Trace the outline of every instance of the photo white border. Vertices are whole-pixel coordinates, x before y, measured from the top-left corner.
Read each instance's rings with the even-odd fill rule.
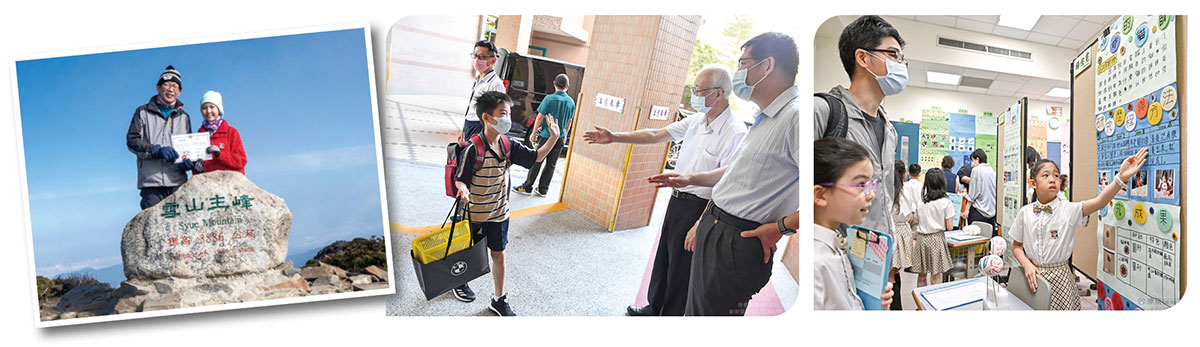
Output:
[[[374,63],[374,56],[369,22],[315,26],[203,37],[197,38],[59,51],[14,56],[10,60],[15,127],[14,131],[17,151],[21,198],[24,203],[23,212],[27,245],[27,277],[36,278],[36,271],[27,175],[21,118],[16,62],[43,59],[47,59],[158,48],[163,48],[292,35],[309,34],[355,29],[362,30],[364,36],[365,54],[371,104],[379,192],[382,214],[381,224],[388,267],[388,288],[353,292],[338,293],[182,308],[144,312],[136,312],[46,321],[41,321],[40,302],[37,297],[36,280],[30,282],[33,287],[31,291],[35,328],[53,327],[209,312],[313,302],[395,294],[396,290],[393,261],[383,157]]]

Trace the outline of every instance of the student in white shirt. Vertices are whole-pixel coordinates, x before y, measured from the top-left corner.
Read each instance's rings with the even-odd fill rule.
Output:
[[[845,251],[845,235],[839,226],[859,224],[863,222],[874,198],[874,186],[880,183],[878,178],[873,178],[873,167],[867,150],[859,144],[843,138],[824,138],[814,142],[814,196],[814,237],[816,242],[814,252],[814,308],[818,310],[863,310],[863,304],[856,291],[851,265]],[[882,296],[882,306],[886,308],[890,306],[894,296],[893,285],[889,281]]]
[[[1051,291],[1050,310],[1080,310],[1080,298],[1073,282],[1074,277],[1067,261],[1073,251],[1074,227],[1087,225],[1087,216],[1106,206],[1120,190],[1128,188],[1126,182],[1138,172],[1145,162],[1149,151],[1143,147],[1138,153],[1124,160],[1113,182],[1104,188],[1099,196],[1082,202],[1073,202],[1055,198],[1059,188],[1059,170],[1055,162],[1044,159],[1032,165],[1028,183],[1035,189],[1037,200],[1023,207],[1014,219],[1010,233],[1013,240],[1013,254],[1023,267],[1025,276],[1031,290],[1037,291],[1036,275],[1042,275],[1051,287],[1042,289]]]
[[[945,191],[945,178],[940,169],[934,168],[926,172],[922,197],[922,206],[916,211],[919,221],[917,232],[914,237],[915,245],[913,252],[913,260],[912,271],[919,273],[918,286],[922,286],[926,283],[932,284],[941,283],[941,274],[950,269],[952,265],[946,243],[945,231],[953,229],[954,208]],[[926,274],[930,280],[925,281]]]

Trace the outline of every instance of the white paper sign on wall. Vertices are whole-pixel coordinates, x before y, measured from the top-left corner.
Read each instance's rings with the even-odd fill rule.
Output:
[[[610,110],[618,113],[622,113],[625,105],[625,99],[601,93],[597,93],[595,99],[595,106],[604,109]]]
[[[654,120],[667,120],[670,114],[670,107],[653,105],[649,114],[649,119]]]

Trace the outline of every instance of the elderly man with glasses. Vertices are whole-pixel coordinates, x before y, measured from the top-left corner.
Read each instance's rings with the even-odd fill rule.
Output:
[[[643,144],[669,142],[682,142],[675,172],[681,174],[704,172],[728,166],[733,162],[747,129],[743,123],[735,119],[729,106],[733,86],[730,68],[717,64],[710,64],[699,71],[695,80],[690,106],[698,113],[660,129],[645,129],[629,132],[611,132],[602,126],[585,133],[583,138],[590,144],[624,143]],[[703,186],[688,186],[674,189],[664,217],[647,294],[648,306],[628,306],[627,316],[679,316],[684,314],[690,278],[692,247],[685,244],[689,230],[701,216],[712,195],[712,188]]]

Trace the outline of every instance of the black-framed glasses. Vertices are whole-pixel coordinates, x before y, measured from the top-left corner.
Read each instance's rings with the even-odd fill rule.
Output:
[[[745,58],[741,58],[737,60],[738,64],[738,69],[748,68],[746,64],[747,64],[746,61],[760,61],[766,59],[764,58],[747,57]]]
[[[471,57],[474,59],[478,59],[480,60],[493,58],[495,56],[487,55],[482,55],[474,53],[471,53],[470,56]]]
[[[874,178],[864,183],[858,184],[850,184],[828,183],[823,183],[817,184],[821,186],[828,187],[838,186],[852,188],[857,188],[861,194],[865,196],[869,192],[874,192],[875,187],[881,180],[878,178]]]
[[[863,49],[872,52],[877,52],[886,53],[898,62],[907,65],[907,61],[904,56],[904,55],[900,50],[892,49]]]

